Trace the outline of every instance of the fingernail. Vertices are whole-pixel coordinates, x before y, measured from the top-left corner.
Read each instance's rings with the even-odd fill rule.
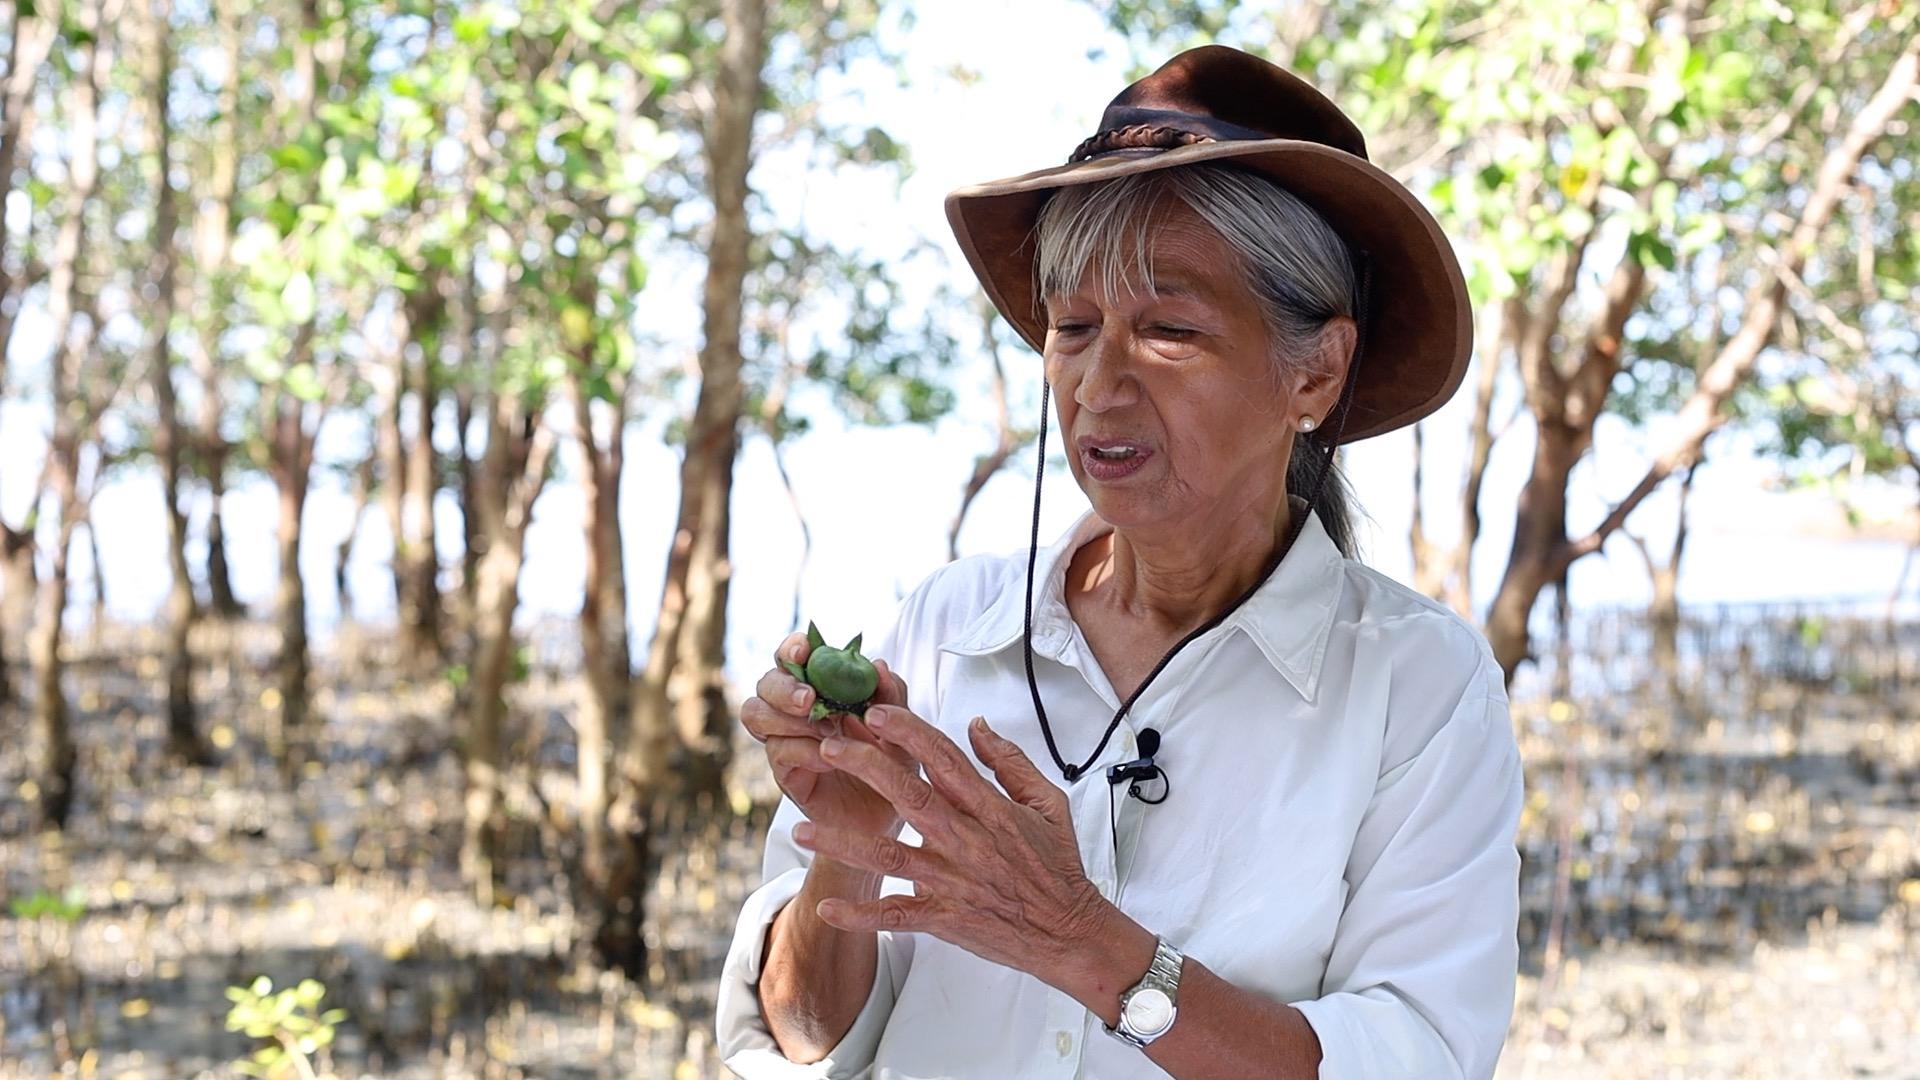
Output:
[[[844,750],[846,743],[844,739],[838,736],[833,736],[822,741],[821,752],[824,757],[834,758],[840,756]]]
[[[970,726],[976,730],[984,732],[988,729],[983,716],[975,716],[970,722]]]
[[[793,825],[792,836],[798,843],[810,843],[814,837],[814,825],[809,821],[802,821]]]
[[[871,729],[880,730],[884,728],[887,723],[884,710],[879,708],[868,709],[864,717],[866,723]]]
[[[803,706],[807,704],[807,700],[810,692],[807,688],[802,687],[793,691],[792,698],[793,703],[797,706]]]

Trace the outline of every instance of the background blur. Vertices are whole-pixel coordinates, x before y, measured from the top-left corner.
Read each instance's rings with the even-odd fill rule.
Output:
[[[1502,1076],[1920,1076],[1920,411],[1917,310],[1920,13],[1899,0],[1467,0],[1151,3],[1134,0],[500,0],[20,0],[0,5],[0,958],[0,1076],[714,1076],[711,987],[778,793],[733,713],[783,634],[813,618],[836,640],[884,624],[897,597],[950,557],[1025,545],[1039,362],[984,304],[946,229],[939,200],[951,187],[1061,163],[1124,84],[1187,45],[1222,40],[1311,73],[1367,132],[1373,157],[1424,196],[1460,249],[1478,311],[1476,363],[1453,403],[1426,422],[1342,451],[1366,511],[1365,559],[1473,618],[1508,668],[1530,794],[1521,827],[1523,971]],[[1042,529],[1054,536],[1086,507],[1057,462]]]

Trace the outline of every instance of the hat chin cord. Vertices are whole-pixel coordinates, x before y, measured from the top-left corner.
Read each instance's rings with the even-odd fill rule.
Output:
[[[1025,672],[1036,717],[1049,752],[1069,786],[1083,776],[1099,758],[1125,715],[1154,679],[1186,645],[1221,624],[1263,586],[1281,562],[1319,501],[1332,467],[1351,404],[1357,366],[1364,353],[1366,325],[1370,318],[1370,265],[1365,255],[1357,255],[1356,337],[1352,356],[1339,398],[1320,437],[1306,437],[1307,447],[1316,453],[1319,467],[1307,495],[1308,512],[1294,516],[1288,533],[1257,580],[1228,607],[1182,638],[1166,653],[1119,708],[1092,753],[1080,765],[1070,764],[1061,754],[1038,691],[1032,647],[1033,593],[1039,543],[1039,531],[1051,386],[1044,376],[1036,463],[1035,492],[1025,590],[1023,645]],[[1139,798],[1137,786],[1129,792]]]

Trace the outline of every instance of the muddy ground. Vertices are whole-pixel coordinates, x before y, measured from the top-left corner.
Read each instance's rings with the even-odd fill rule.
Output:
[[[267,974],[279,987],[314,977],[347,1016],[317,1069],[343,1077],[718,1077],[709,1030],[712,984],[739,901],[754,884],[773,788],[751,755],[743,756],[731,805],[688,809],[650,897],[652,967],[641,980],[595,969],[582,942],[591,928],[567,896],[568,839],[547,812],[572,798],[566,648],[535,649],[532,676],[514,692],[525,768],[511,779],[509,797],[518,820],[502,894],[484,911],[462,890],[455,865],[461,803],[447,688],[393,680],[379,639],[344,638],[316,665],[317,711],[327,724],[315,761],[288,783],[265,758],[269,634],[244,628],[229,642],[210,642],[200,687],[220,764],[180,769],[162,757],[159,666],[149,631],[121,628],[76,643],[72,678],[82,775],[72,829],[55,839],[28,829],[23,710],[0,708],[0,903],[73,891],[75,916],[0,914],[0,1078],[64,1075],[158,1078],[224,1076],[257,1041],[224,1029],[228,988]],[[1555,687],[1551,661],[1514,687],[1514,716],[1528,764],[1529,804],[1522,824],[1524,964],[1501,1077],[1920,1077],[1920,639],[1915,627],[1825,618],[1812,633],[1806,613],[1718,612],[1689,624],[1670,674],[1652,661],[1644,626],[1626,616],[1583,623],[1565,682]]]

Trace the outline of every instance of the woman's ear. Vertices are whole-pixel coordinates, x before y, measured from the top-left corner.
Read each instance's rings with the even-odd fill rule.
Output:
[[[1333,317],[1322,326],[1309,346],[1309,353],[1296,368],[1298,381],[1295,387],[1294,404],[1300,416],[1311,416],[1316,422],[1324,423],[1337,404],[1349,370],[1357,337],[1357,328],[1352,318],[1343,315]]]

